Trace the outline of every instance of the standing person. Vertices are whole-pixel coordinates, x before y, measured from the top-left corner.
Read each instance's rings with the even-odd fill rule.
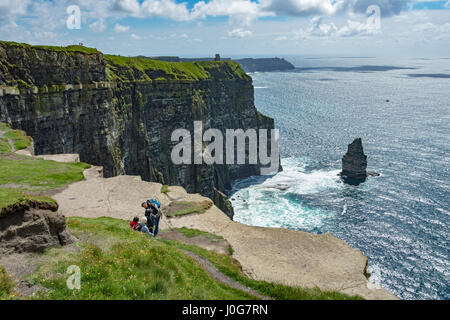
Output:
[[[159,224],[162,213],[160,209],[160,203],[153,199],[145,201],[141,205],[144,209],[145,207],[145,215],[147,218],[147,224],[149,228],[153,230],[153,235],[155,236],[158,234],[159,230]]]

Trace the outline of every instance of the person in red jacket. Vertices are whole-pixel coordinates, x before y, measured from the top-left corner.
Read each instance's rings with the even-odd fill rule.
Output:
[[[134,229],[132,230],[143,232],[149,235],[150,236],[154,236],[150,231],[147,226],[146,224],[147,222],[147,218],[142,218],[143,222],[139,222],[139,218],[134,216],[133,221],[132,220],[129,224],[131,229]]]

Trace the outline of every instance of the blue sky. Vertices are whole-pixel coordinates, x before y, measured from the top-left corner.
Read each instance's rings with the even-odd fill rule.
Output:
[[[448,56],[450,51],[450,1],[402,0],[189,0],[99,0],[95,1],[81,0],[0,0],[0,39],[34,44],[67,45],[81,42],[87,46],[95,47],[104,52],[125,55],[147,55],[211,56],[218,52],[227,56],[317,54]],[[66,9],[73,4],[80,9],[80,29],[69,29],[66,22],[70,17]]]

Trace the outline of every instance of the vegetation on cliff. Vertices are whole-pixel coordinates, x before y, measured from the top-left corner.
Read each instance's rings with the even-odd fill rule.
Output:
[[[20,130],[14,130],[12,129],[4,123],[0,123],[0,134],[2,137],[0,140],[0,152],[7,152],[11,151],[13,146],[15,150],[21,150],[26,148],[30,146],[32,142],[32,138],[28,136],[24,131]],[[13,145],[9,144],[8,138],[12,141]]]
[[[197,62],[169,62],[138,57],[127,57],[112,55],[104,55],[107,62],[107,79],[113,81],[141,81],[164,80],[188,80],[193,81],[210,79],[220,72],[222,77],[230,79],[244,79],[249,78],[236,62],[217,62],[213,61]]]
[[[55,201],[41,194],[52,190],[62,188],[69,184],[84,179],[82,171],[90,166],[84,163],[60,163],[12,153],[12,146],[6,137],[0,141],[0,209],[13,204],[29,200],[35,200],[51,202]],[[28,147],[31,143],[31,138],[27,136],[23,131],[10,129],[7,125],[0,123],[0,133],[11,140],[17,150]]]
[[[232,250],[227,254],[220,254],[176,241],[157,238],[149,238],[144,234],[129,229],[127,221],[110,218],[68,218],[69,231],[81,240],[69,248],[65,247],[47,249],[43,256],[39,257],[40,267],[25,279],[31,286],[38,289],[35,299],[257,299],[250,294],[231,287],[215,279],[192,258],[185,253],[190,252],[208,261],[221,273],[262,295],[278,299],[355,299],[359,298],[335,292],[325,292],[318,289],[307,289],[282,285],[249,279],[243,273],[238,262],[231,257]],[[82,171],[89,166],[83,163],[59,163],[3,151],[0,155],[0,209],[34,201],[52,204],[52,208],[58,208],[54,200],[40,194],[63,187],[70,183],[83,179]],[[174,201],[174,205],[168,207],[171,214],[176,215],[192,213],[204,213],[212,204],[211,200],[202,203]],[[0,299],[15,299],[24,298],[15,286],[13,279],[0,266]],[[67,286],[67,268],[73,264],[81,269],[81,290],[70,290]],[[188,237],[204,235],[213,240],[222,240],[220,236],[193,229],[181,228],[180,232]],[[3,124],[1,133],[5,135],[12,130]],[[21,133],[16,136],[28,141]]]
[[[7,41],[0,41],[0,46],[3,45],[13,46],[25,48],[36,49],[48,50],[50,51],[61,52],[69,54],[72,54],[76,52],[80,53],[89,54],[98,54],[101,52],[94,48],[91,48],[80,45],[58,46],[35,45],[32,45],[24,43],[20,43]]]
[[[68,225],[73,235],[83,240],[79,247],[79,252],[74,253],[61,249],[50,249],[46,254],[47,260],[30,279],[32,284],[39,284],[48,290],[39,293],[36,298],[45,299],[156,299],[254,299],[250,295],[227,286],[213,279],[192,259],[187,256],[180,250],[170,245],[156,239],[150,239],[145,234],[136,232],[129,228],[126,221],[108,218],[91,219],[87,218],[69,218]],[[69,290],[66,285],[67,275],[66,270],[71,265],[77,265],[81,271],[81,290]]]
[[[183,201],[172,201],[166,210],[164,210],[169,217],[181,216],[189,214],[202,214],[207,210],[212,207],[213,203],[210,201],[206,201],[199,203],[195,202]]]
[[[186,255],[183,251],[193,252],[212,263],[219,271],[262,294],[277,299],[358,299],[358,297],[332,292],[324,292],[318,289],[305,289],[280,285],[248,279],[241,271],[238,263],[228,255],[215,253],[192,245],[186,245],[176,241],[163,240],[158,238],[149,238],[144,234],[130,230],[126,221],[110,218],[74,218],[68,218],[68,226],[72,234],[83,240],[78,245],[78,250],[59,248],[49,249],[45,256],[45,261],[35,273],[29,277],[32,284],[38,284],[48,289],[39,293],[35,298],[44,299],[211,299],[257,299],[248,294],[225,285],[210,277],[193,259]],[[71,265],[78,265],[81,271],[81,290],[69,290],[66,285],[67,275],[66,270]],[[182,233],[197,234],[194,230],[186,230]]]
[[[2,300],[10,298],[14,298],[16,296],[13,294],[14,282],[9,274],[7,274],[3,267],[0,266],[0,300]]]
[[[261,165],[244,165],[237,171],[226,165],[177,166],[168,161],[172,144],[168,133],[182,127],[189,130],[196,119],[222,130],[226,128],[240,128],[244,123],[248,128],[263,129],[273,129],[273,120],[257,115],[254,103],[252,80],[236,62],[226,61],[179,62],[165,62],[146,58],[82,53],[88,49],[73,46],[67,47],[68,55],[62,48],[34,46],[3,42],[0,45],[0,121],[10,121],[15,128],[32,128],[36,152],[41,154],[64,153],[79,153],[83,161],[103,166],[105,176],[110,177],[127,172],[142,176],[144,180],[183,186],[188,192],[199,193],[213,199],[220,208],[232,218],[232,208],[225,195],[233,180],[257,174]],[[0,148],[9,152],[9,146],[0,140]],[[47,121],[40,121],[45,116]],[[214,192],[215,188],[222,193]]]

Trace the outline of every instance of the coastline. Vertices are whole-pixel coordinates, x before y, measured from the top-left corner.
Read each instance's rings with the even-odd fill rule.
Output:
[[[334,290],[353,295],[359,295],[367,299],[398,299],[395,295],[384,289],[370,283],[366,277],[367,259],[359,250],[351,248],[348,244],[330,234],[316,235],[305,232],[276,228],[253,227],[233,221],[214,205],[202,214],[194,214],[173,218],[163,217],[159,228],[163,231],[183,227],[192,228],[222,236],[233,248],[233,258],[239,261],[245,274],[254,280],[262,280],[294,286],[309,287],[318,287],[323,290]],[[202,202],[211,200],[198,194],[188,194],[183,187],[171,186],[167,194],[161,193],[161,184],[142,181],[139,176],[118,176],[111,178],[102,178],[102,167],[93,167],[84,171],[85,179],[70,185],[52,197],[59,203],[60,212],[66,216],[95,217],[107,216],[127,220],[131,219],[142,211],[139,205],[143,199],[150,197],[158,198],[163,207],[168,206],[171,201],[179,201]]]

